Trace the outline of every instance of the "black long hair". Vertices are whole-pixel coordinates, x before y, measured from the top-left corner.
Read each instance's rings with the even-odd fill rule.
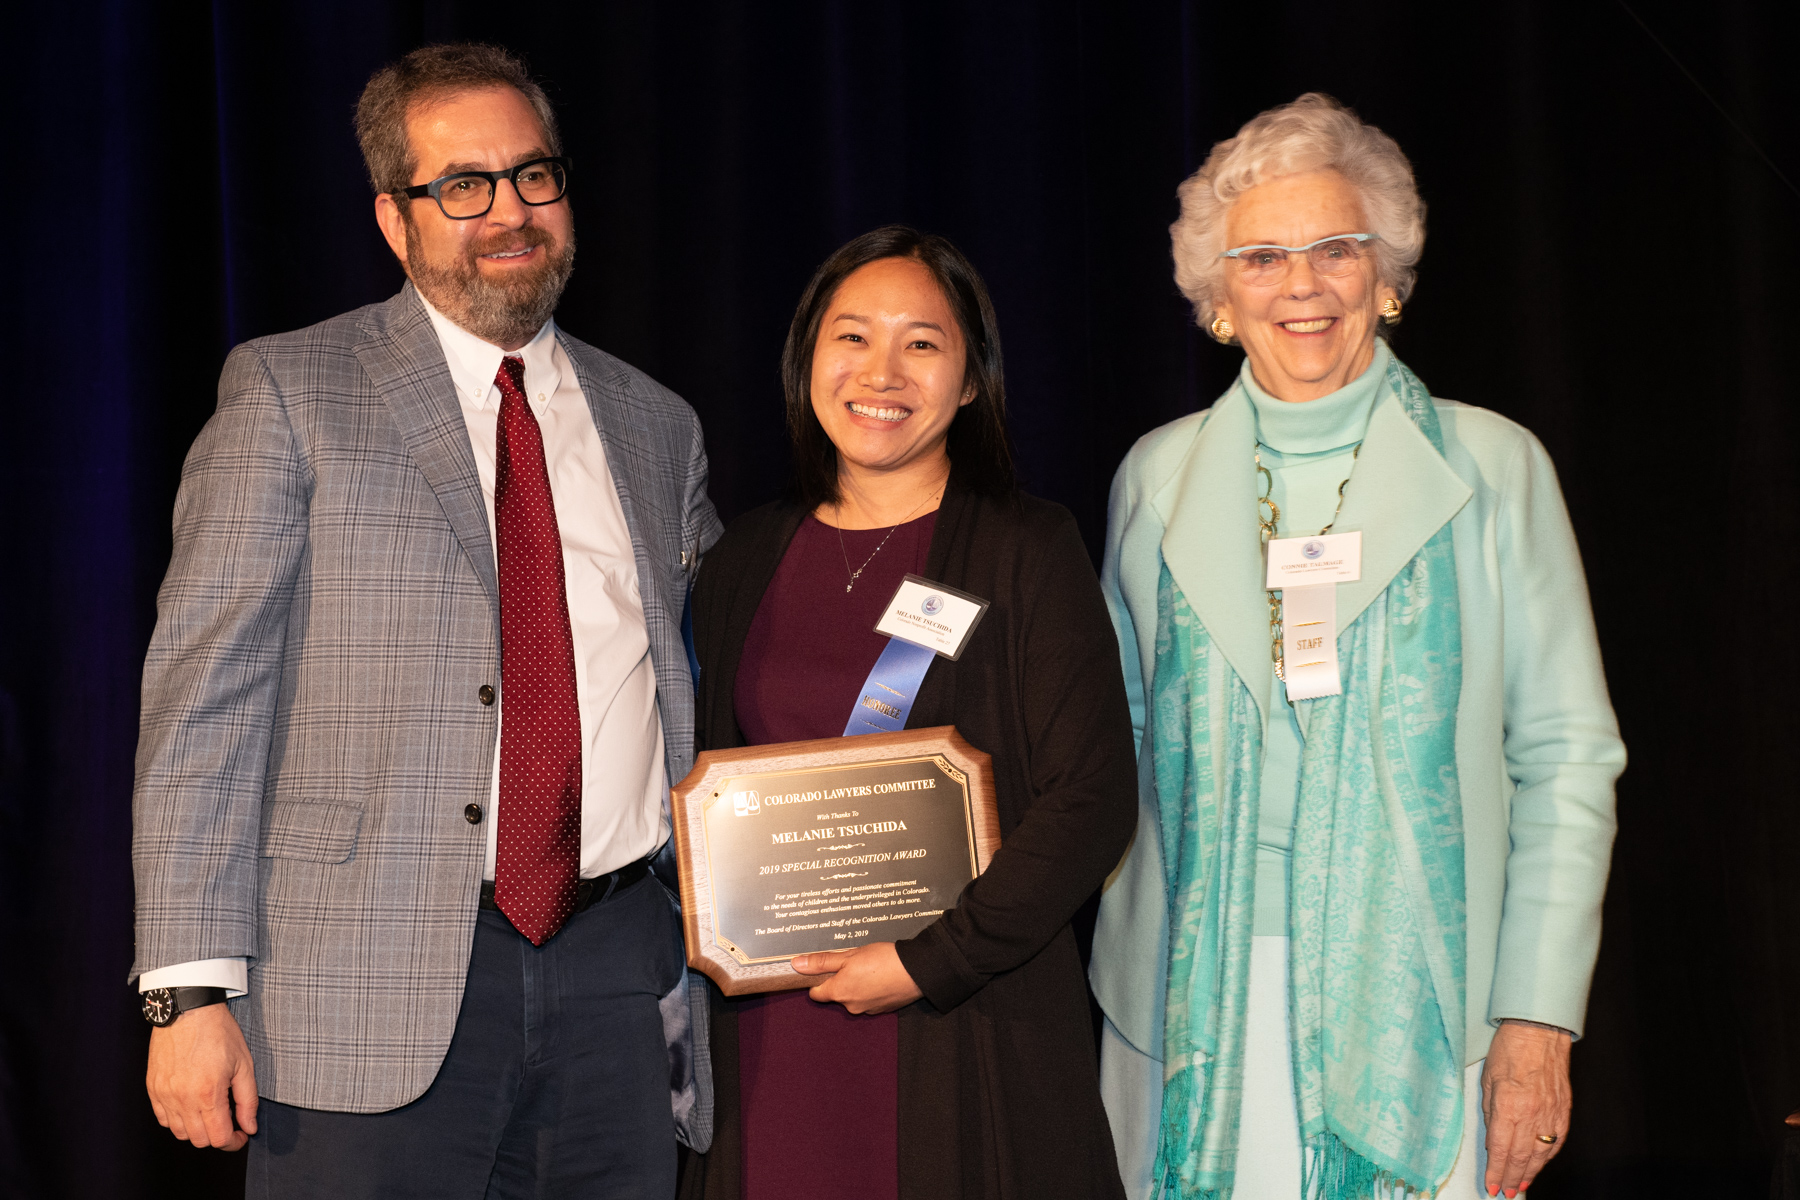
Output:
[[[818,268],[804,292],[791,324],[781,360],[787,426],[792,450],[795,496],[809,510],[839,501],[838,454],[813,411],[810,383],[815,346],[825,312],[842,281],[861,267],[885,258],[908,258],[930,270],[952,310],[965,342],[965,384],[974,384],[975,397],[953,417],[946,446],[959,485],[984,494],[1005,495],[1017,486],[1006,424],[1002,353],[995,314],[985,283],[971,262],[949,240],[902,225],[888,225],[864,234],[843,245]]]

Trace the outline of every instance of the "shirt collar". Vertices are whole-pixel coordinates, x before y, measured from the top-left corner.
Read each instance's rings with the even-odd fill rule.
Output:
[[[547,321],[525,346],[515,351],[506,351],[465,330],[420,296],[445,354],[447,363],[460,398],[482,409],[498,406],[498,391],[494,383],[502,358],[510,354],[522,358],[525,366],[525,390],[527,399],[540,409],[547,404],[559,385],[561,372],[557,362],[554,320]]]
[[[1240,373],[1240,382],[1255,408],[1258,440],[1278,452],[1308,454],[1344,448],[1363,439],[1374,403],[1386,376],[1390,354],[1384,339],[1377,338],[1373,359],[1363,373],[1342,388],[1321,398],[1299,403],[1282,401],[1268,394],[1255,380],[1247,357]]]

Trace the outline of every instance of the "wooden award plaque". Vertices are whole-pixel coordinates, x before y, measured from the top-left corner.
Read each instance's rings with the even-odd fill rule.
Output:
[[[731,995],[809,987],[820,980],[791,970],[791,956],[911,937],[954,905],[963,888],[986,867],[1000,842],[991,760],[948,725],[933,728],[702,752],[689,776],[673,789],[674,838],[679,864],[687,963]]]

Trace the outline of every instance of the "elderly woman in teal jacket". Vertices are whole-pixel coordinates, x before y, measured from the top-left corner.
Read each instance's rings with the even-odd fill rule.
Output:
[[[1568,1049],[1582,1029],[1614,829],[1614,783],[1626,760],[1606,691],[1577,545],[1548,455],[1531,433],[1497,413],[1432,397],[1380,336],[1401,317],[1424,241],[1424,207],[1399,146],[1328,97],[1312,94],[1254,118],[1184,183],[1173,238],[1177,280],[1212,336],[1246,351],[1240,378],[1212,407],[1147,434],[1130,452],[1113,486],[1103,581],[1120,639],[1141,757],[1137,838],[1104,892],[1090,978],[1105,1013],[1101,1078],[1129,1195],[1288,1200],[1292,1197],[1516,1196],[1560,1147],[1569,1125]]]

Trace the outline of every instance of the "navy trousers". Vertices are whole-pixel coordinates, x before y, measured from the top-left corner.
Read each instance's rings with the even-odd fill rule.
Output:
[[[430,1088],[415,1102],[385,1113],[354,1114],[306,1109],[263,1099],[248,1151],[246,1195],[249,1200],[340,1198],[510,1200],[527,1197],[672,1198],[676,1179],[676,1144],[670,1104],[669,1067],[657,1000],[679,982],[682,965],[678,919],[660,882],[646,878],[576,915],[542,947],[532,947],[499,912],[480,911],[465,994],[446,1058]]]

